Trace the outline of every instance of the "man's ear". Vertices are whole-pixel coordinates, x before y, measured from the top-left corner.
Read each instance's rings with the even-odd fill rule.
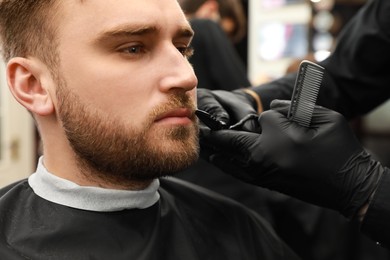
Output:
[[[19,57],[15,57],[10,60],[7,65],[7,81],[11,92],[17,101],[27,109],[33,113],[41,116],[45,116],[53,113],[54,109],[53,101],[49,92],[46,88],[48,86],[43,86],[41,78],[44,74],[43,64],[37,60],[35,60]]]

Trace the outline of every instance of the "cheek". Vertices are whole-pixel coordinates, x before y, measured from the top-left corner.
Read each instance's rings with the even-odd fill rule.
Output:
[[[135,66],[128,62],[124,62],[115,56],[103,55],[99,52],[89,50],[85,50],[85,55],[78,57],[63,57],[61,71],[68,86],[80,96],[99,102],[103,108],[109,108],[114,101],[119,107],[138,102],[137,97],[141,99],[143,94],[147,95],[148,89],[148,84],[152,85],[153,80],[150,76],[144,77],[145,69],[141,66]]]
[[[132,73],[118,72],[118,70],[105,71],[90,67],[90,70],[78,70],[78,72],[73,72],[76,77],[67,77],[67,87],[71,88],[78,96],[88,104],[104,113],[114,115],[124,119],[129,118],[135,122],[140,122],[146,115],[152,103],[156,104],[157,100],[153,100],[153,88],[147,86],[152,84],[144,78],[136,76]]]
[[[153,102],[150,93],[144,90],[138,86],[133,86],[128,82],[118,85],[118,82],[115,82],[115,85],[111,85],[108,91],[103,91],[100,93],[95,93],[95,98],[93,102],[95,103],[95,107],[99,108],[105,113],[118,116],[119,118],[123,118],[124,121],[131,120],[132,124],[137,124],[143,122],[149,111]]]

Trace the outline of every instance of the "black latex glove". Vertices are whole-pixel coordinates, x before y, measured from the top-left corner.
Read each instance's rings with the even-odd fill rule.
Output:
[[[375,189],[383,171],[382,166],[371,159],[356,139],[343,116],[331,110],[316,106],[314,112],[310,129],[302,127],[286,118],[290,101],[274,101],[271,106],[272,110],[262,113],[259,120],[262,130],[261,134],[239,131],[225,130],[210,132],[202,138],[202,142],[214,146],[214,155],[210,156],[210,161],[226,172],[244,181],[284,193],[311,203],[337,210],[348,218],[352,218],[361,207],[366,203]]]
[[[231,91],[217,90],[212,91],[207,89],[198,88],[197,93],[197,97],[198,109],[203,110],[211,114],[215,118],[223,122],[228,126],[233,125],[240,121],[242,119],[251,114],[257,114],[256,107],[256,103],[254,99],[244,92],[240,90]],[[259,131],[259,125],[257,119],[253,119],[245,122],[240,128],[246,131],[252,131],[254,132]]]

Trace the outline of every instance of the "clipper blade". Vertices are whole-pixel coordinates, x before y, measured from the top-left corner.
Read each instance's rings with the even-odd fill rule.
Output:
[[[293,92],[290,106],[288,114],[288,118],[293,121],[305,127],[309,127],[319,91],[321,86],[322,80],[325,70],[323,67],[312,62],[304,60],[300,65]]]

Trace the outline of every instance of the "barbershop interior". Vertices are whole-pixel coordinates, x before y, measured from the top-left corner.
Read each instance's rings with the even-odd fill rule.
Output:
[[[369,0],[238,0],[244,20],[236,36],[229,38],[245,69],[251,85],[261,85],[298,70],[301,60],[309,60],[316,63],[326,59],[331,53],[344,26]],[[332,210],[323,209],[280,195],[269,195],[266,191],[257,189],[249,185],[243,184],[239,187],[247,191],[227,191],[229,185],[213,188],[222,174],[218,172],[212,180],[201,180],[198,184],[219,191],[225,195],[231,195],[243,200],[243,204],[252,208],[271,222],[279,236],[304,260],[380,260],[390,259],[388,251],[360,233],[357,224],[349,222]],[[12,96],[7,86],[4,64],[0,70],[0,188],[27,177],[35,171],[38,159],[41,155],[41,145],[38,132],[31,116]],[[362,144],[383,166],[390,167],[390,100],[366,115],[350,120],[350,126]],[[180,177],[197,183],[191,168]],[[210,166],[199,162],[203,170],[218,171]],[[265,199],[253,201],[255,195]]]

